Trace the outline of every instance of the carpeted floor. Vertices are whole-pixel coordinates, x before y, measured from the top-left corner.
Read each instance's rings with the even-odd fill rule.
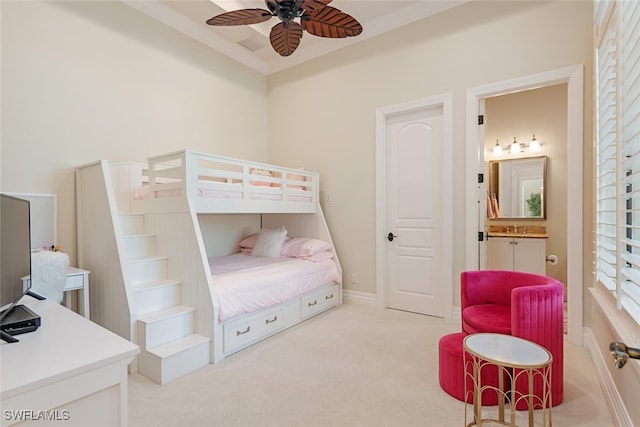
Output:
[[[217,365],[211,365],[172,383],[160,386],[139,375],[129,376],[129,422],[132,427],[181,426],[261,426],[321,427],[380,426],[463,426],[465,422],[465,405],[443,392],[438,383],[438,361],[437,342],[442,335],[459,330],[459,324],[446,324],[440,319],[392,310],[382,310],[365,306],[347,304],[310,320],[236,354]],[[565,344],[565,401],[552,410],[554,426],[612,426],[613,422],[605,403],[588,354],[586,350]]]

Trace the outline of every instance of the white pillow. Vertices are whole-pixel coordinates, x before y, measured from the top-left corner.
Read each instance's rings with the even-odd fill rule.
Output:
[[[259,233],[251,254],[252,256],[270,258],[279,258],[284,243],[287,236],[287,230],[283,227],[275,229],[262,229]]]

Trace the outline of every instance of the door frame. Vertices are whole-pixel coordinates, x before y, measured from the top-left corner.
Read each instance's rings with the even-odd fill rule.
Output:
[[[383,309],[387,306],[387,246],[386,242],[387,224],[387,181],[388,177],[387,166],[388,153],[387,118],[397,115],[432,108],[442,108],[443,118],[443,153],[444,159],[443,172],[444,178],[443,187],[444,193],[442,226],[444,236],[451,236],[451,239],[443,239],[443,248],[442,259],[444,276],[443,283],[446,287],[443,292],[444,298],[444,321],[452,321],[453,302],[452,271],[452,238],[453,228],[452,219],[453,209],[452,186],[453,175],[452,160],[453,130],[452,93],[445,93],[376,109],[376,236],[375,240],[376,248],[376,304]]]
[[[479,219],[478,202],[480,195],[478,191],[477,174],[484,172],[484,164],[480,160],[485,141],[480,141],[478,135],[478,122],[479,102],[484,98],[564,83],[567,84],[567,194],[567,255],[568,333],[569,343],[582,346],[583,340],[583,217],[583,102],[583,65],[576,65],[541,73],[476,87],[467,90],[466,147],[466,270],[479,270],[478,251],[482,246],[478,240],[478,223]]]

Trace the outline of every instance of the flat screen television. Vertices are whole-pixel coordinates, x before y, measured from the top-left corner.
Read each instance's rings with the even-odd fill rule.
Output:
[[[0,311],[0,325],[2,325],[1,338],[6,341],[16,341],[12,336],[7,337],[7,325],[10,318],[27,319],[32,315],[37,315],[18,303],[29,290],[30,286],[23,288],[23,277],[31,275],[30,211],[30,201],[5,194],[0,194]],[[14,329],[14,333],[9,332],[9,336],[35,329],[35,328]]]

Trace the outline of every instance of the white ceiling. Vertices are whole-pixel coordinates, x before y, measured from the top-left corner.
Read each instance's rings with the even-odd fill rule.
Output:
[[[120,0],[128,5],[230,57],[266,75],[301,63],[339,49],[457,6],[470,0],[334,0],[330,5],[339,9],[357,19],[364,28],[361,35],[344,39],[330,39],[317,37],[305,32],[297,50],[290,57],[281,57],[272,48],[269,41],[269,30],[280,21],[276,16],[263,23],[250,26],[216,27],[205,24],[206,20],[222,12],[246,8],[255,8],[268,9],[262,0]]]

